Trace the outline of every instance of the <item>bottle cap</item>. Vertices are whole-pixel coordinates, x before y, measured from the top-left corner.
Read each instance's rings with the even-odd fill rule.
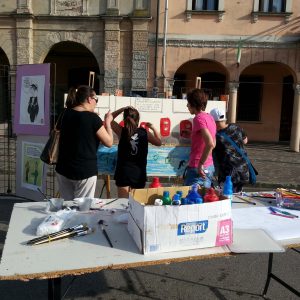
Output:
[[[163,191],[163,197],[169,197],[170,196],[169,191]]]
[[[152,188],[156,188],[161,187],[161,183],[159,181],[159,177],[153,177],[153,180],[149,187]]]
[[[163,203],[162,199],[158,199],[160,198],[156,199],[155,198],[154,205],[157,206],[162,206],[163,204]]]
[[[178,194],[174,194],[172,201],[173,200],[180,200],[180,195]]]

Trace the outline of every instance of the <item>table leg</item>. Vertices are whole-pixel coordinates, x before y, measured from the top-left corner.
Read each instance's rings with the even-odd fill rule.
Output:
[[[61,278],[52,278],[48,279],[48,300],[60,300],[61,298]]]
[[[268,289],[271,277],[272,271],[273,255],[273,253],[269,253],[268,265],[268,269],[267,278],[263,292],[263,297],[265,297]]]
[[[110,199],[111,194],[110,179],[110,175],[105,175],[106,189],[107,194],[107,198]]]
[[[300,292],[295,289],[282,280],[272,273],[273,255],[273,253],[269,253],[268,268],[268,274],[267,278],[263,292],[262,296],[265,298],[266,296],[271,278],[272,278],[278,282],[290,291],[299,297],[300,297]]]

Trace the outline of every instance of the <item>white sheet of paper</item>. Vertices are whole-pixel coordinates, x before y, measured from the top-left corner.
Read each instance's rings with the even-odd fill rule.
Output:
[[[292,218],[294,219],[273,215],[272,215],[267,207],[246,207],[248,208],[232,209],[233,227],[236,228],[255,229],[260,228],[264,230],[274,239],[278,241],[282,240],[289,239],[299,238],[300,234],[300,211],[283,209],[281,210],[287,211],[295,215],[299,215],[299,218]]]
[[[227,247],[233,252],[236,253],[257,253],[270,252],[274,253],[275,252],[283,252],[286,250],[267,234],[264,230],[260,229],[233,229],[233,243]]]

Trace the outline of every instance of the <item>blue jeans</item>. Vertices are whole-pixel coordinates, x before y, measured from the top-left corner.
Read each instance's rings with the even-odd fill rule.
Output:
[[[215,169],[213,165],[210,166],[206,167],[205,166],[204,171],[206,176],[205,179],[199,176],[197,168],[187,167],[185,181],[184,180],[184,185],[188,186],[190,185],[197,184],[206,188],[210,188],[212,184],[213,180],[214,173]]]

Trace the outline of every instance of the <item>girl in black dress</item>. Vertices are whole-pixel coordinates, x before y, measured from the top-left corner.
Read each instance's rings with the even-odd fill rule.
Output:
[[[128,106],[119,109],[111,114],[115,118],[124,111],[123,119],[124,127],[114,121],[112,123],[112,128],[119,138],[117,163],[114,177],[118,190],[118,197],[123,198],[128,198],[129,192],[131,189],[144,188],[146,183],[147,177],[146,171],[148,148],[148,142],[156,146],[161,146],[161,136],[151,123],[147,123],[147,127],[152,130],[152,133],[142,127],[138,127],[140,118],[139,113],[135,108]]]

